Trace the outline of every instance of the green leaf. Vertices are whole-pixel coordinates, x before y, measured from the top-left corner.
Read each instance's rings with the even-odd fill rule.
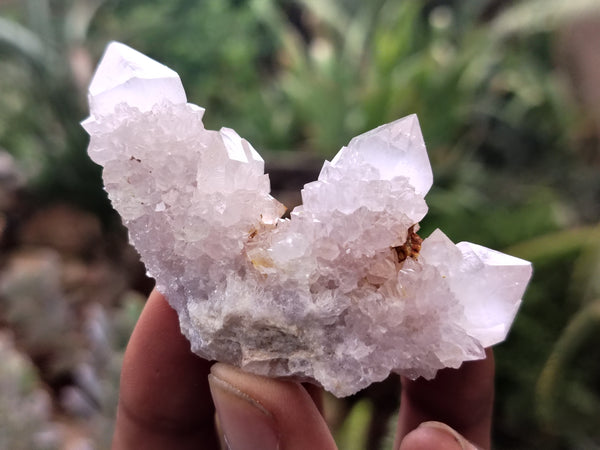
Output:
[[[600,243],[600,226],[596,225],[594,226],[580,227],[548,234],[521,243],[508,248],[506,252],[515,256],[532,261],[541,261],[561,259],[577,253],[588,246]]]
[[[48,71],[46,53],[46,48],[43,42],[35,33],[16,22],[0,17],[0,50],[22,58],[38,71]]]
[[[564,384],[565,378],[570,372],[575,364],[575,360],[584,345],[596,338],[600,329],[600,298],[579,311],[572,318],[556,343],[542,370],[537,383],[536,390],[538,403],[537,408],[539,416],[549,427],[554,426],[559,409],[563,409],[563,405],[559,403],[560,395],[565,389]]]
[[[370,401],[366,399],[362,399],[353,406],[345,420],[341,426],[336,436],[336,441],[339,449],[350,450],[364,450],[367,446],[367,442],[373,407]]]

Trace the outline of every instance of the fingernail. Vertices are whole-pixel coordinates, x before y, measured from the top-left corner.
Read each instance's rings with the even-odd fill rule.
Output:
[[[269,450],[277,450],[279,446],[279,440],[276,423],[271,413],[267,410],[257,401],[247,394],[231,384],[210,373],[209,378],[210,389],[226,444],[230,450],[254,450],[258,449]]]
[[[449,426],[441,422],[434,421],[430,421],[421,423],[418,428],[425,428],[434,429],[440,431],[444,433],[449,437],[450,437],[459,445],[461,450],[470,450],[475,449],[470,443],[466,441],[464,437],[455,430]]]

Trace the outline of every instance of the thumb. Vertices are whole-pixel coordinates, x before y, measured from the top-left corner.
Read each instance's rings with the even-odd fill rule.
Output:
[[[445,424],[440,422],[431,421],[422,423],[420,426],[406,435],[399,446],[398,450],[426,450],[430,449],[445,450],[477,450],[477,447],[472,444],[455,430]]]
[[[324,420],[307,391],[299,383],[267,378],[245,373],[239,369],[220,363],[212,366],[209,381],[211,392],[225,441],[231,450],[293,450],[310,449],[335,450],[336,446]]]

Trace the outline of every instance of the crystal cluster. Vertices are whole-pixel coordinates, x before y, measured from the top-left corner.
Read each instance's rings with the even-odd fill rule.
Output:
[[[289,376],[319,384],[337,396],[347,396],[395,372],[411,377],[433,377],[439,369],[484,357],[484,348],[505,339],[531,274],[531,263],[469,243],[454,244],[439,230],[423,241],[414,233],[428,209],[424,197],[432,183],[432,173],[417,118],[414,114],[356,137],[329,162],[325,162],[317,181],[307,184],[302,191],[303,205],[292,210],[290,219],[280,219],[285,208],[269,195],[270,186],[261,155],[232,129],[206,130],[202,122],[203,109],[188,103],[177,73],[120,43],[110,43],[89,88],[91,116],[83,124],[91,137],[88,155],[102,167],[106,191],[130,231],[130,237],[161,291],[179,314],[181,328],[198,356],[226,362],[266,376]]]

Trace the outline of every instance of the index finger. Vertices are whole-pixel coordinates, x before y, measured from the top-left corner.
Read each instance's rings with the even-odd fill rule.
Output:
[[[428,421],[436,421],[445,423],[460,433],[468,440],[481,448],[490,448],[490,440],[494,392],[494,361],[492,349],[486,349],[486,359],[482,360],[465,362],[459,369],[442,369],[433,380],[418,379],[413,381],[402,379],[402,391],[400,412],[397,433],[397,441],[395,449],[403,437],[422,423]]]
[[[121,379],[119,403],[112,449],[130,449],[134,448],[153,449],[175,448],[180,449],[219,449],[214,428],[214,408],[208,384],[211,363],[190,352],[190,344],[180,331],[177,315],[158,291],[153,291],[148,300],[133,332],[124,357]]]

